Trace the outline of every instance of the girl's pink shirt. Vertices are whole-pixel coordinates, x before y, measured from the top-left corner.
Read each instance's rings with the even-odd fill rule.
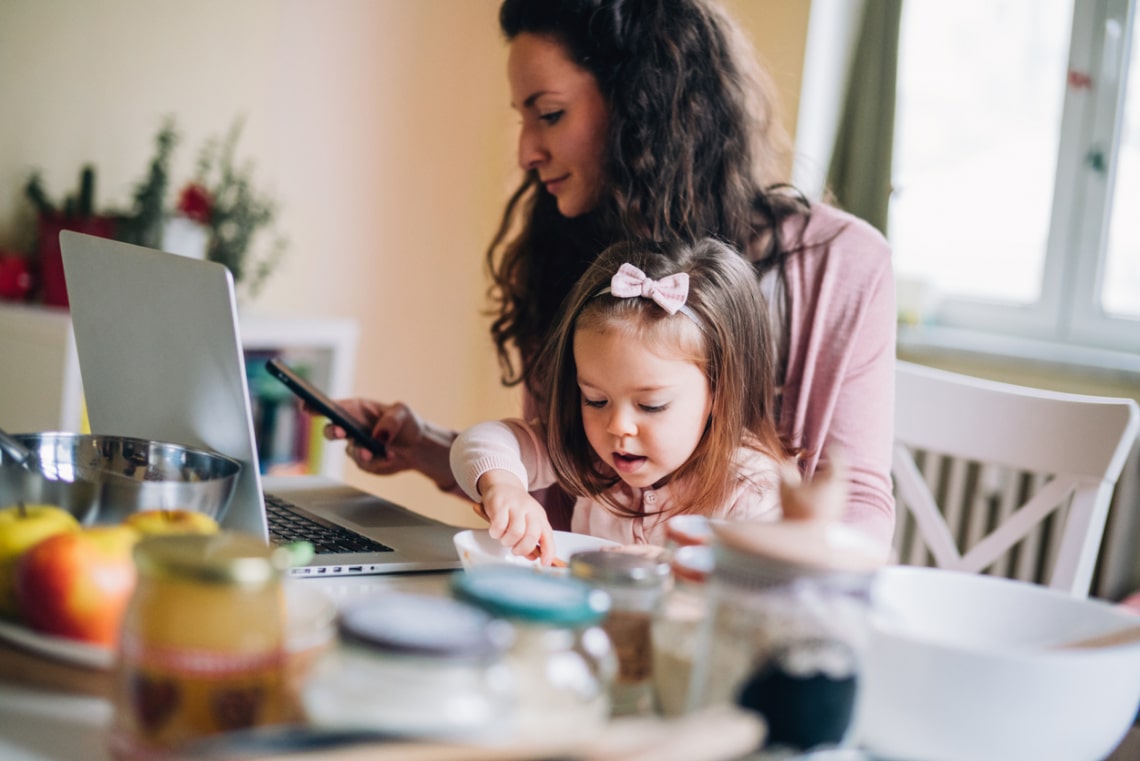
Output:
[[[506,470],[515,474],[528,491],[534,492],[556,483],[541,426],[517,419],[479,423],[460,434],[451,448],[452,469],[460,488],[474,501],[482,502],[476,486],[480,476],[490,470]],[[574,503],[570,529],[574,531],[612,540],[622,544],[665,544],[665,521],[675,514],[670,484],[656,489],[639,489],[619,482],[605,494],[623,508],[640,513],[636,516],[620,515],[601,499],[579,498]],[[731,520],[777,520],[781,516],[778,491],[779,479],[776,463],[770,458],[752,450],[741,448],[736,455],[741,476],[730,500],[707,517]]]

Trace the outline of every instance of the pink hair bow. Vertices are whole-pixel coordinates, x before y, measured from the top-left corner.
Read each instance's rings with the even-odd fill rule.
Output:
[[[654,280],[632,264],[623,263],[611,280],[610,291],[613,296],[621,298],[643,297],[651,299],[671,315],[682,309],[687,299],[689,283],[688,273],[676,273],[660,280]]]

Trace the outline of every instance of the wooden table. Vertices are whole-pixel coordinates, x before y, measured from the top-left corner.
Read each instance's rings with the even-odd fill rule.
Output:
[[[105,697],[106,673],[83,672],[0,645],[0,759],[7,761],[109,761],[105,732],[111,718],[111,706]],[[762,730],[751,720],[735,713],[708,715],[684,721],[646,723],[626,720],[614,721],[607,737],[600,737],[594,748],[583,746],[574,753],[558,755],[596,761],[692,761],[736,758],[732,748],[748,748]],[[428,573],[308,579],[290,582],[315,586],[341,606],[376,592],[393,591],[443,595],[447,587],[447,573]],[[484,750],[424,744],[383,747],[384,761],[505,761],[553,757],[549,749]],[[259,756],[257,761],[365,761],[378,757],[376,745],[356,745],[310,754]],[[1140,761],[1140,728],[1134,727],[1121,745],[1106,761]]]
[[[0,759],[7,761],[111,761],[106,748],[106,731],[111,719],[111,706],[106,696],[108,673],[74,668],[4,645],[0,647]],[[522,761],[571,755],[584,761],[727,761],[756,746],[762,736],[762,725],[752,717],[736,711],[711,713],[681,721],[654,719],[626,719],[614,721],[597,738],[586,738],[576,747],[476,748],[424,743],[383,745],[384,761]],[[445,594],[449,573],[427,573],[302,579],[289,582],[315,586],[341,606],[372,594],[388,591],[428,594]],[[256,761],[361,761],[377,757],[378,746],[369,744],[322,750],[312,754],[258,755]]]

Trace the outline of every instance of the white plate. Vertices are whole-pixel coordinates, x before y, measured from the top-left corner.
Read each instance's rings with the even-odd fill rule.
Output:
[[[37,654],[67,663],[93,669],[110,669],[115,653],[109,648],[77,640],[35,632],[24,626],[7,621],[0,620],[0,639]]]
[[[287,648],[291,651],[300,651],[329,641],[334,635],[335,606],[329,598],[318,590],[306,586],[303,580],[284,584],[287,614],[286,629]],[[114,649],[73,639],[36,632],[22,625],[0,619],[0,639],[30,652],[72,665],[95,669],[111,669],[114,659]]]
[[[538,560],[530,560],[513,554],[496,539],[491,538],[487,530],[464,530],[454,536],[455,548],[465,568],[489,564],[509,564],[541,568]],[[620,546],[617,542],[588,535],[562,531],[555,531],[555,556],[562,561],[567,563],[572,555],[579,552]]]

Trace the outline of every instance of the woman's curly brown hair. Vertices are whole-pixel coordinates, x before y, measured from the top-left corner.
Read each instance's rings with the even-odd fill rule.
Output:
[[[811,211],[806,199],[783,184],[788,142],[776,119],[772,87],[738,28],[711,0],[504,0],[500,9],[500,28],[508,41],[523,33],[550,37],[561,44],[573,61],[594,76],[610,111],[605,192],[597,209],[574,219],[564,217],[531,170],[508,202],[499,228],[486,254],[496,318],[491,325],[505,384],[530,383],[531,361],[541,347],[564,297],[600,251],[618,241],[630,239],[691,242],[712,236],[749,255],[760,273],[781,264],[798,243],[781,239],[782,220]],[[518,350],[521,366],[516,368],[511,349]]]

